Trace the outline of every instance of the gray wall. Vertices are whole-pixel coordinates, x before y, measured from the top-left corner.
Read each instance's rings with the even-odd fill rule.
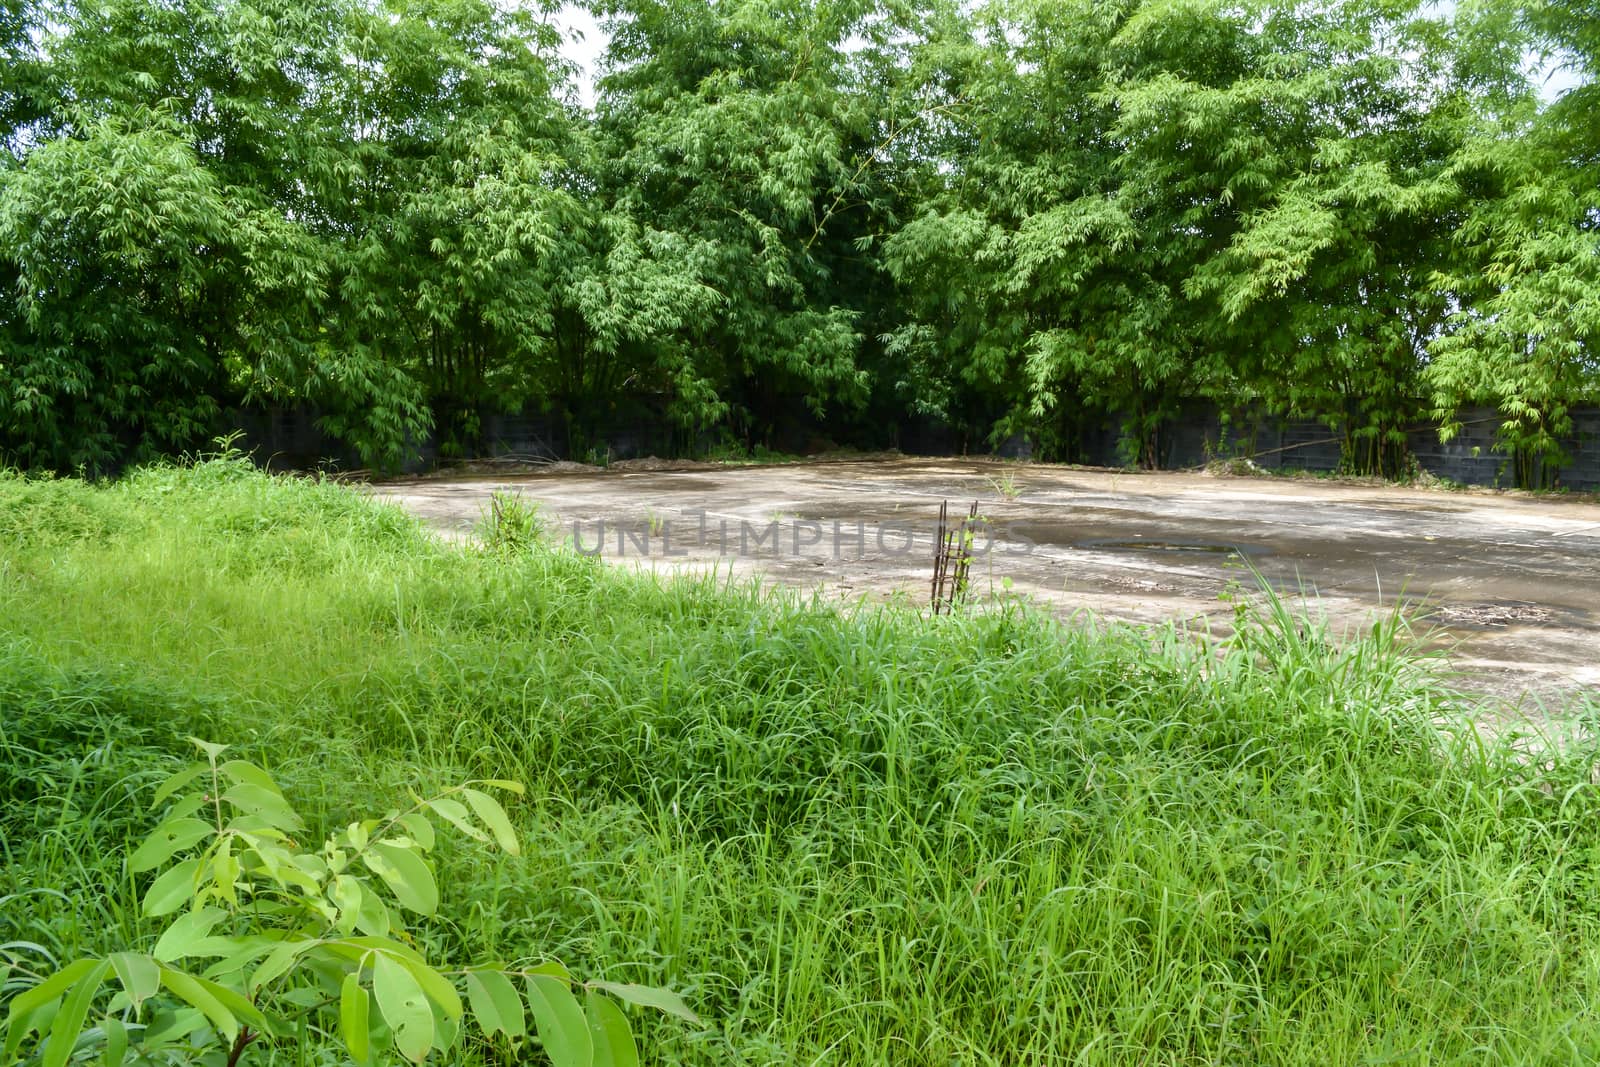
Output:
[[[1164,466],[1176,468],[1198,466],[1217,456],[1248,456],[1262,468],[1331,472],[1340,468],[1340,446],[1337,433],[1321,421],[1260,419],[1254,424],[1237,420],[1225,429],[1215,410],[1198,410],[1181,414],[1170,428]],[[1476,408],[1461,411],[1461,430],[1447,443],[1441,443],[1436,427],[1419,427],[1408,433],[1408,446],[1422,469],[1435,476],[1470,485],[1511,487],[1517,484],[1509,456],[1495,450],[1496,432],[1501,420],[1492,409]],[[1600,491],[1600,407],[1574,411],[1574,431],[1562,442],[1569,461],[1551,471],[1553,485],[1579,491]],[[1115,463],[1114,450],[1102,462]]]
[[[1197,408],[1183,413],[1166,427],[1163,466],[1170,468],[1195,467],[1220,456],[1245,456],[1264,468],[1329,472],[1339,469],[1340,447],[1336,432],[1316,420],[1232,419],[1225,427],[1216,408]],[[264,464],[287,469],[359,468],[359,457],[319,429],[315,411],[294,408],[232,412],[230,422],[244,432],[244,445]],[[1441,443],[1434,428],[1419,428],[1409,434],[1409,446],[1422,468],[1436,476],[1467,484],[1513,486],[1516,478],[1507,456],[1493,450],[1499,418],[1489,408],[1462,411],[1462,429],[1450,443]],[[558,415],[486,415],[482,426],[487,455],[545,459],[588,458],[567,456],[568,428]],[[1570,460],[1554,472],[1554,485],[1578,491],[1600,491],[1600,407],[1574,411],[1574,432],[1564,444]],[[672,442],[671,428],[656,421],[623,421],[603,431],[604,446],[613,460],[667,454]],[[1111,467],[1123,461],[1118,451],[1120,418],[1110,417],[1089,428],[1080,441],[1086,461]],[[920,436],[908,434],[906,442],[913,450],[939,452],[940,435],[923,426]],[[420,443],[418,459],[407,469],[429,469],[439,460],[436,445],[432,440]],[[1026,440],[1014,439],[1001,448],[1002,455],[1025,457],[1031,453]],[[924,440],[924,449],[915,449],[912,440]]]

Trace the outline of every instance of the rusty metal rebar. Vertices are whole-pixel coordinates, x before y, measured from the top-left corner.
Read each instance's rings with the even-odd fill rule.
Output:
[[[969,580],[973,534],[978,521],[978,501],[974,500],[965,519],[954,529],[949,528],[948,501],[942,501],[934,546],[933,573],[931,583],[931,606],[933,614],[950,614],[956,603],[965,597]]]

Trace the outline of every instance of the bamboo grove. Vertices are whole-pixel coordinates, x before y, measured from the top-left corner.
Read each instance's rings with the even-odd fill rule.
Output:
[[[238,404],[304,405],[371,465],[399,464],[430,434],[447,450],[472,453],[490,411],[559,411],[580,439],[625,416],[664,420],[692,443],[720,436],[748,442],[799,418],[837,442],[882,446],[897,426],[920,420],[957,428],[977,443],[1023,434],[1040,455],[1071,460],[1085,421],[1116,419],[1132,462],[1157,463],[1160,428],[1185,405],[1321,420],[1342,437],[1352,470],[1402,470],[1406,428],[1434,420],[1448,436],[1466,406],[1498,410],[1505,450],[1536,455],[1557,448],[1573,407],[1600,399],[1600,10],[1589,0],[979,0],[591,0],[607,36],[591,103],[551,7],[455,0],[0,0],[0,453],[22,468],[94,471],[204,442]]]

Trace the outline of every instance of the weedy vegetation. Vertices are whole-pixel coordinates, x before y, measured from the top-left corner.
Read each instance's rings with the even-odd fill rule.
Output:
[[[989,477],[988,482],[993,492],[1008,502],[1017,500],[1022,494],[1022,489],[1012,471],[1007,470],[997,477]]]
[[[1590,741],[1543,747],[1470,728],[1459,700],[1419,669],[1388,622],[1346,641],[1326,640],[1280,603],[1248,610],[1239,639],[1223,644],[1168,628],[1057,624],[1014,602],[935,617],[910,609],[849,609],[724,581],[637,576],[535,541],[512,553],[445,544],[400,512],[333,483],[265,476],[232,458],[140,469],[111,485],[0,476],[0,922],[9,1060],[116,1061],[147,1063],[223,1063],[248,1025],[248,1063],[311,1065],[351,1061],[339,1008],[351,972],[377,1035],[357,1056],[475,1064],[564,1062],[534,1003],[525,1026],[455,1025],[442,987],[391,1018],[373,992],[380,950],[359,971],[336,943],[362,937],[361,905],[382,902],[401,969],[415,956],[474,998],[456,963],[495,970],[526,999],[528,976],[552,976],[578,1004],[594,992],[635,1034],[643,1062],[698,1064],[1330,1064],[1388,1062],[1574,1064],[1600,1048],[1600,807]],[[152,847],[151,824],[243,784],[312,881],[363,833],[426,862],[438,903],[364,864],[356,916],[325,890],[308,912],[285,911],[307,887],[278,887],[243,826],[189,812],[207,836]],[[252,989],[253,962],[196,951],[209,937],[279,937],[261,961],[327,922],[326,952]],[[432,805],[429,830],[369,821],[483,779],[522,782],[463,826]],[[141,998],[122,982],[116,960],[203,979],[239,1029],[172,988]],[[222,793],[200,780],[161,790],[193,761],[191,736],[229,742]],[[673,991],[700,1021],[609,997],[633,985]],[[184,1010],[198,1010],[153,1050],[150,1029]],[[78,959],[101,974],[103,992],[83,994]],[[210,874],[176,879],[168,872],[208,856]],[[296,988],[318,1005],[285,1006],[272,990]],[[216,872],[224,840],[239,869]]]
[[[498,489],[491,494],[478,527],[479,540],[494,552],[525,552],[550,534],[549,523],[538,502],[529,499],[519,492]]]
[[[156,789],[153,804],[165,808],[164,819],[126,860],[130,875],[162,870],[140,901],[144,917],[168,922],[148,953],[124,951],[76,960],[10,999],[3,1056],[8,1060],[37,1032],[39,1057],[45,1065],[66,1065],[80,1046],[100,1047],[102,1063],[167,1059],[172,1051],[215,1042],[231,1067],[259,1040],[290,1038],[316,1020],[325,1032],[336,1031],[355,1063],[371,1062],[375,1048],[392,1047],[411,1062],[454,1050],[469,1016],[486,1042],[501,1034],[514,1045],[529,1032],[527,1014],[533,1015],[541,1048],[556,1067],[637,1064],[638,1056],[626,1017],[605,992],[699,1021],[668,991],[602,982],[591,984],[582,1007],[572,993],[572,978],[557,962],[516,969],[493,963],[444,973],[414,948],[404,915],[433,916],[440,905],[440,889],[427,856],[437,840],[436,823],[516,856],[520,845],[505,810],[487,789],[523,792],[515,781],[472,781],[332,833],[318,850],[295,840],[307,827],[268,773],[248,761],[222,758],[228,746],[191,739],[207,760],[179,771]],[[215,958],[200,974],[181,963]],[[84,1033],[91,1014],[103,1021]]]

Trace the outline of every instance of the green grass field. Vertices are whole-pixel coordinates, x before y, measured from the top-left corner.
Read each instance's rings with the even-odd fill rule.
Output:
[[[1600,1054],[1600,808],[1593,747],[1576,743],[1535,756],[1457,725],[1465,708],[1409,663],[1388,623],[1349,645],[1320,641],[1272,602],[1225,652],[1170,630],[1060,625],[1017,607],[928,619],[904,608],[850,610],[705,580],[660,584],[551,548],[499,551],[444,546],[401,513],[334,485],[260,475],[235,459],[141,470],[110,486],[0,477],[0,936],[61,958],[139,945],[152,935],[136,904],[147,875],[127,875],[122,856],[148,827],[152,785],[192,754],[186,734],[230,743],[271,770],[303,812],[330,827],[419,789],[479,776],[521,779],[529,793],[512,807],[525,852],[508,858],[460,842],[441,852],[442,918],[427,928],[428,947],[455,955],[560,960],[582,975],[672,987],[705,1021],[637,1016],[646,1062],[704,1064],[1574,1064]],[[315,1034],[256,1053],[251,1062],[344,1063],[336,1041]]]

